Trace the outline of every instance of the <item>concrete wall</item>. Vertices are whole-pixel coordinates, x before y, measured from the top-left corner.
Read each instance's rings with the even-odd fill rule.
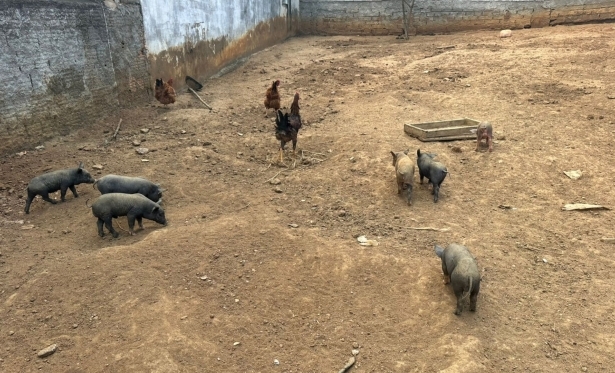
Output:
[[[0,5],[0,84],[2,91],[0,98],[0,154],[40,144],[43,140],[58,134],[66,133],[73,127],[87,125],[117,110],[118,106],[128,105],[149,100],[149,82],[144,45],[142,19],[139,2],[126,0],[113,11],[105,7],[102,1],[88,0],[1,0]]]
[[[539,27],[558,24],[596,21],[615,20],[615,1],[611,0],[438,0],[415,0],[409,33],[422,33],[447,32],[473,29]],[[301,0],[301,22],[300,29],[302,33],[319,34],[401,34],[402,28],[402,0]]]
[[[152,79],[160,77],[164,79],[173,78],[175,87],[182,87],[186,75],[202,80],[212,75],[229,62],[255,51],[282,41],[297,30],[299,19],[299,0],[285,0],[290,6],[284,5],[282,0],[142,0],[146,42],[150,64]]]

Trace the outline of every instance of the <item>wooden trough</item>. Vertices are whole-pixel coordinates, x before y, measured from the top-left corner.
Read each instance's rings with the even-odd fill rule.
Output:
[[[404,126],[404,130],[407,134],[424,142],[435,141],[448,141],[457,140],[476,139],[476,131],[477,127],[480,122],[476,120],[467,118],[461,118],[452,120],[406,124]]]

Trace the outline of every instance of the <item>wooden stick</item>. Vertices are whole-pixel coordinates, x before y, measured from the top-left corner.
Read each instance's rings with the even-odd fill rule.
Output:
[[[425,227],[400,227],[402,228],[406,228],[414,230],[423,230],[432,231],[445,232],[450,231],[450,228],[443,228]]]
[[[119,131],[122,121],[122,118],[120,118],[118,125],[112,137],[115,140]]]
[[[204,101],[202,99],[192,88],[188,87],[189,90],[204,104],[209,110],[213,110],[212,107],[211,107]]]
[[[266,183],[272,180],[278,176],[283,170],[281,170],[272,177],[269,179],[263,182]]]

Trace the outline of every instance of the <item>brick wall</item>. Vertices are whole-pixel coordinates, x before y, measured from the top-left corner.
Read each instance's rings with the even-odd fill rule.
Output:
[[[448,32],[475,29],[489,29],[539,27],[557,24],[615,20],[615,0],[552,0],[548,1],[530,0],[415,0],[409,32],[416,33]],[[361,34],[365,35],[400,34],[403,28],[401,0],[300,0],[301,22],[300,29],[302,33],[315,34]]]
[[[0,84],[2,91],[0,98],[0,154],[37,145],[47,138],[65,133],[78,126],[86,126],[107,115],[117,112],[118,108],[149,100],[149,79],[144,45],[143,26],[139,0],[124,0],[113,10],[106,7],[102,1],[88,0],[1,0],[0,5]]]

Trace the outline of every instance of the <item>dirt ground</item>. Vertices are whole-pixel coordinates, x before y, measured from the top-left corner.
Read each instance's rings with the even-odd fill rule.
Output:
[[[614,236],[612,211],[561,211],[566,203],[592,203],[615,207],[613,184],[615,77],[615,26],[609,24],[514,30],[512,38],[502,39],[493,31],[413,37],[409,42],[392,37],[298,37],[259,53],[228,74],[207,81],[200,95],[216,109],[210,113],[189,93],[180,93],[177,103],[167,109],[156,103],[121,113],[122,124],[117,141],[109,141],[120,116],[44,144],[46,149],[3,157],[0,166],[0,372],[337,372],[347,363],[353,349],[359,350],[352,372],[611,372],[615,343],[612,245],[600,239]],[[90,185],[80,184],[78,200],[69,192],[65,203],[53,205],[36,198],[28,215],[23,214],[25,185],[32,177],[50,170],[76,166],[81,160],[95,177],[111,173],[146,177],[162,184],[168,227],[144,219],[145,229],[132,236],[120,230],[120,239],[97,236],[95,219],[84,203],[100,195]],[[445,285],[434,245],[454,242],[468,246],[477,258],[483,277],[477,311],[454,316],[455,300],[451,287]],[[434,151],[450,171],[434,204],[429,189],[415,178],[413,205],[409,208],[397,194],[390,150]],[[421,143],[403,132],[403,123],[443,120],[462,116],[492,122],[496,140],[493,153],[474,151],[475,141]],[[287,150],[284,165],[274,163],[279,152],[271,118],[264,118],[263,93],[273,79],[280,79],[283,104],[289,107],[294,91],[300,92],[304,126],[299,135],[297,160]],[[54,343],[59,347],[55,354],[39,359],[36,352]],[[359,246],[359,234],[378,242],[379,246]],[[150,152],[140,157],[132,141],[139,140]],[[562,171],[581,170],[582,178],[572,181]],[[412,227],[434,227],[445,231],[416,230]],[[127,229],[125,217],[114,222]]]

